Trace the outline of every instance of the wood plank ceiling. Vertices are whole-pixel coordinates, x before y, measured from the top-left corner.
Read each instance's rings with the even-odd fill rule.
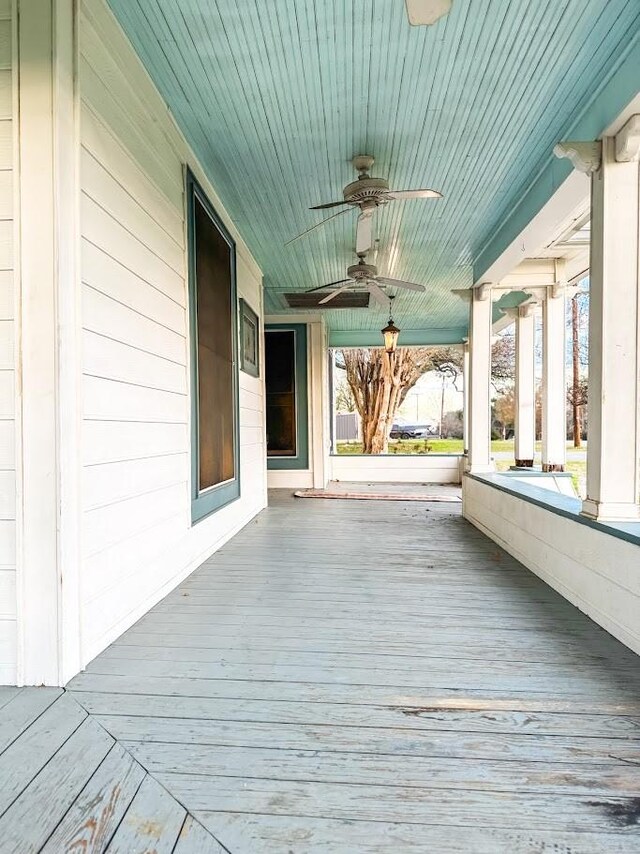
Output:
[[[340,199],[342,187],[356,177],[350,159],[361,152],[377,158],[372,174],[388,178],[393,188],[434,187],[444,192],[444,200],[395,202],[378,212],[376,232],[380,240],[379,273],[418,282],[427,286],[425,294],[400,292],[393,315],[403,329],[445,329],[464,335],[467,308],[450,290],[472,284],[472,262],[550,156],[553,145],[580,114],[640,31],[640,2],[630,0],[455,0],[452,12],[433,27],[410,27],[402,0],[116,0],[108,1],[213,181],[223,201],[265,273],[266,311],[284,311],[284,291],[300,290],[342,278],[347,265],[354,262],[355,213],[347,213],[285,249],[284,242],[323,218],[309,206]],[[378,330],[386,316],[374,303],[370,308],[325,312],[332,330]]]

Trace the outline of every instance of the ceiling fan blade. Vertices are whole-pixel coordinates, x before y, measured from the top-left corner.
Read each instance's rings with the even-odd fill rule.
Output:
[[[337,201],[339,202],[334,202],[311,207],[308,209],[312,210],[316,210],[327,209],[340,206],[344,206],[348,203],[344,201]]]
[[[286,246],[303,237],[312,231],[323,225],[330,220],[347,212],[348,209],[345,209],[334,214],[326,218],[305,231],[299,234],[284,244]]]
[[[421,292],[423,292],[427,289],[422,285],[417,283],[377,276],[377,282],[395,287]]]
[[[373,211],[364,211],[359,214],[357,222],[356,239],[356,254],[360,255],[366,253],[371,249],[373,241],[372,226],[372,221]]]
[[[367,287],[375,301],[384,308],[387,309],[389,305],[389,298],[374,280],[369,280],[367,283]]]
[[[340,285],[346,282],[352,282],[353,280],[349,278],[344,279],[322,285],[311,289],[306,290],[305,293],[310,293],[315,292],[321,290],[325,290],[333,286]]]
[[[387,198],[396,200],[400,199],[433,198],[437,199],[442,198],[442,194],[436,190],[430,189],[418,189],[414,190],[397,190],[399,191],[390,190],[385,194]]]
[[[331,301],[341,293],[350,288],[352,284],[348,284],[338,288],[330,294],[319,301],[318,305],[323,305]]]

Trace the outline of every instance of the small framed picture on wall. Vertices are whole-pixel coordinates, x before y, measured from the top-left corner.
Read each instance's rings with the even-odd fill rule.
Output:
[[[244,299],[240,298],[240,366],[243,371],[251,376],[258,377],[260,372],[260,350],[259,346],[260,330],[259,319],[257,315]]]

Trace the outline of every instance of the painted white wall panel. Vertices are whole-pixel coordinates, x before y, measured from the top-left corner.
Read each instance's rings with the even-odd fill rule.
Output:
[[[82,287],[84,416],[82,442],[83,555],[82,584],[83,661],[89,661],[265,506],[266,488],[263,380],[239,374],[241,498],[192,527],[190,520],[190,450],[189,361],[183,182],[184,163],[191,165],[237,242],[238,293],[262,316],[261,274],[205,178],[159,96],[103,0],[87,0],[82,5],[80,26]]]
[[[460,483],[460,456],[435,456],[426,455],[404,456],[400,455],[378,456],[365,456],[335,455],[330,458],[331,480],[363,482],[450,483]]]

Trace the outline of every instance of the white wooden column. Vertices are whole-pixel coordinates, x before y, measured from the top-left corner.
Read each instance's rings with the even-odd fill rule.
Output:
[[[470,383],[469,350],[469,342],[466,338],[463,344],[463,363],[462,367],[463,385],[463,453],[468,456],[469,440],[469,387]]]
[[[638,152],[640,145],[640,117],[634,117],[616,138],[605,138],[602,142],[600,168],[592,175],[592,209],[591,232],[587,466],[587,497],[583,504],[583,514],[602,520],[640,519],[638,467],[640,432],[639,404],[640,336],[639,225],[640,221]]]
[[[79,604],[79,558],[80,376],[78,248],[79,244],[77,49],[77,11],[73,0],[17,0],[17,40],[20,168],[15,188],[19,215],[18,276],[21,373],[19,447],[21,462],[18,484],[18,679],[23,684],[61,684],[81,667]]]
[[[543,302],[543,366],[542,389],[542,470],[546,472],[564,471],[566,457],[566,381],[565,377],[566,319],[566,304],[564,283],[560,281],[557,285],[547,287]]]
[[[515,316],[516,374],[515,379],[515,458],[516,466],[532,467],[535,453],[535,317],[533,304],[529,303],[516,308]]]
[[[491,290],[489,285],[480,285],[472,288],[470,304],[469,347],[469,458],[468,470],[471,474],[494,470],[491,456],[491,403],[490,392],[491,370],[492,320],[492,307]]]

